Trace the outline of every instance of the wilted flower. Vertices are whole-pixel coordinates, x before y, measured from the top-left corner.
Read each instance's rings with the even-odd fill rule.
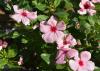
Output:
[[[94,10],[95,7],[93,3],[91,2],[93,1],[87,0],[81,0],[81,1],[79,5],[80,9],[78,11],[79,14],[82,15],[89,13],[87,14],[91,15],[94,15],[96,12],[96,10]]]
[[[18,6],[16,5],[14,5],[13,8],[15,12],[15,14],[10,17],[12,18],[19,23],[19,22],[23,21],[21,22],[26,25],[30,25],[30,20],[33,20],[37,18],[37,12],[30,12],[26,10],[22,9],[18,9]]]
[[[58,23],[57,22],[53,16],[52,15],[48,21],[42,21],[40,24],[40,31],[43,32],[42,38],[43,38],[45,42],[50,43],[52,43],[63,37],[64,35],[63,31],[67,28],[66,27],[63,21],[62,21]]]
[[[91,60],[90,62],[91,57],[91,53],[87,51],[82,51],[84,52],[81,52],[80,56],[81,57],[73,60],[71,60],[73,59],[69,60],[69,64],[70,68],[74,71],[93,71],[95,67],[95,65]]]

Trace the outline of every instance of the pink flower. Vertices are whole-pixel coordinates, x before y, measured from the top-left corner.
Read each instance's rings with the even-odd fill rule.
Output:
[[[21,55],[18,62],[18,65],[22,65],[23,63],[23,57]]]
[[[93,3],[100,3],[100,0],[92,0]]]
[[[3,47],[2,46],[3,43],[1,39],[0,42],[0,49],[1,51]]]
[[[66,62],[66,60],[64,59],[68,58],[72,58],[76,59],[78,55],[78,51],[74,49],[68,48],[69,49],[65,48],[67,49],[63,48],[59,50],[58,51],[56,59],[56,63],[59,64],[65,64]]]
[[[7,47],[8,43],[6,41],[0,40],[0,50],[2,50],[2,49]]]
[[[26,10],[22,9],[18,9],[18,6],[16,5],[14,5],[13,8],[15,12],[15,14],[10,17],[12,18],[19,23],[20,22],[21,22],[26,25],[29,25],[30,24],[30,20],[33,20],[37,18],[37,12],[30,12]]]
[[[63,31],[67,28],[66,27],[63,21],[62,21],[58,23],[57,22],[53,16],[52,15],[48,21],[42,21],[40,24],[40,30],[43,34],[42,37],[46,43],[52,43],[63,37],[64,35]]]
[[[68,51],[66,55],[68,58],[72,58],[77,59],[78,57],[78,51],[75,49],[72,49],[68,50]]]
[[[58,50],[58,51],[56,59],[56,64],[65,64],[66,63],[65,56],[66,58],[67,48],[65,51],[61,50]]]
[[[8,44],[6,41],[3,41],[2,47],[5,48],[9,45]]]
[[[67,34],[69,35],[65,35],[61,40],[60,38],[57,42],[58,46],[57,49],[59,49],[63,47],[66,48],[72,47],[76,45],[77,43],[74,37],[70,34]]]
[[[71,58],[75,58],[79,55],[78,54],[77,50],[69,48],[70,47],[72,47],[76,45],[78,43],[76,41],[70,33],[69,35],[65,35],[61,40],[60,38],[57,42],[58,46],[57,48],[58,50],[56,59],[56,63],[59,64],[65,64],[66,63],[65,59],[66,57]]]
[[[93,15],[97,12],[94,10],[93,10],[95,7],[93,3],[91,1],[87,0],[81,0],[80,5],[79,3],[80,9],[78,11],[79,14],[82,15],[89,13],[89,15]]]
[[[70,68],[74,71],[93,71],[95,67],[95,65],[91,60],[90,62],[91,57],[91,53],[87,51],[82,51],[84,52],[81,52],[80,56],[81,57],[73,60],[71,60],[73,59],[69,60],[69,64]]]

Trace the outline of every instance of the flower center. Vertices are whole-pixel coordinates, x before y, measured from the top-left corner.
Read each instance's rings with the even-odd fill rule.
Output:
[[[66,37],[65,37],[63,42],[63,46],[64,45],[70,44],[70,41],[66,41]]]
[[[81,66],[85,65],[84,64],[82,60],[79,60],[79,65]]]
[[[65,45],[69,43],[69,41],[68,43],[65,39],[63,42],[64,46]]]
[[[27,16],[27,13],[26,12],[22,12],[21,15],[25,17]]]
[[[91,3],[86,2],[84,5],[85,10],[86,9],[89,9],[91,7],[90,4]]]
[[[57,28],[55,26],[51,26],[51,32],[56,32]]]

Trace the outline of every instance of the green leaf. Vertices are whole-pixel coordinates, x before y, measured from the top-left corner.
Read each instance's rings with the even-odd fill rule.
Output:
[[[24,38],[22,38],[21,42],[25,44],[28,43],[28,40]]]
[[[46,20],[48,17],[49,16],[43,15],[38,15],[37,19],[40,21]]]
[[[12,36],[13,39],[14,37],[14,39],[18,37],[19,37],[19,33],[16,31],[15,31]]]
[[[96,4],[95,6],[97,7],[95,7],[96,11],[98,11],[99,13],[100,9],[100,4]]]
[[[11,6],[8,4],[7,3],[6,10],[11,10]]]
[[[79,19],[82,20],[86,20],[88,16],[79,16]]]
[[[66,22],[70,21],[69,20],[68,18],[69,14],[68,13],[63,11],[60,11],[55,13],[60,19],[65,21]]]
[[[34,5],[37,5],[37,1],[32,1],[33,6]]]
[[[70,1],[66,0],[64,0],[65,2],[65,8],[68,10],[73,10],[73,5]]]
[[[80,20],[80,27],[82,28],[80,28],[84,33],[89,34],[91,31],[91,25],[87,22],[82,20],[81,22]]]
[[[56,69],[64,69],[65,65],[57,64],[56,67]]]
[[[8,58],[12,58],[16,56],[17,53],[16,53],[15,49],[10,48],[9,50],[8,48]]]
[[[8,60],[3,58],[4,59],[0,59],[0,69],[3,69],[4,68],[4,64],[5,66],[8,62]]]
[[[81,28],[88,29],[92,28],[91,27],[91,25],[85,21],[80,21]]]
[[[91,25],[94,26],[94,23],[95,25],[94,17],[90,16],[88,16],[88,20]]]
[[[42,52],[41,57],[47,64],[50,64],[50,54],[44,53],[43,54]]]
[[[47,6],[45,4],[39,3],[37,5],[36,3],[36,8],[40,10],[40,11],[44,11],[45,10]]]
[[[100,68],[98,67],[93,71],[100,71]]]
[[[19,69],[20,67],[17,63],[9,61],[7,65],[10,67],[8,68],[12,68]]]
[[[58,7],[61,2],[61,0],[55,0],[54,2],[54,6],[57,7]]]

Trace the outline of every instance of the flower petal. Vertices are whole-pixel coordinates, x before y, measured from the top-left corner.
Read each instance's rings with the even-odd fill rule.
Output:
[[[60,38],[61,40],[64,36],[64,33],[61,31],[56,31],[56,34],[57,38],[55,38],[57,42]]]
[[[56,38],[54,33],[49,32],[47,33],[42,35],[42,37],[46,43],[53,43],[55,41],[55,37]]]
[[[94,16],[92,15],[96,14],[96,10],[95,10],[89,9],[91,10],[88,10],[89,15]]]
[[[81,0],[82,4],[84,4],[90,0]]]
[[[72,70],[75,71],[78,69],[78,65],[76,61],[72,60],[69,60],[69,65]]]
[[[22,17],[22,23],[25,25],[30,25],[30,20],[26,17]]]
[[[69,46],[73,46],[72,47],[76,45],[77,45],[76,39],[73,38],[70,43],[71,45]]]
[[[82,8],[78,10],[78,13],[81,15],[83,15],[87,13],[86,9],[82,9]]]
[[[36,19],[37,17],[37,12],[31,12],[29,13],[28,13],[27,17],[32,20]]]
[[[95,65],[94,62],[90,61],[88,61],[87,64],[87,68],[89,71],[93,71],[95,69]]]
[[[70,49],[69,51],[68,49],[67,56],[69,58],[73,58],[73,56],[75,60],[76,59],[78,58],[78,51],[74,49]]]
[[[1,51],[3,47],[1,45],[0,47],[0,51]]]
[[[66,63],[65,58],[66,53],[63,52],[65,51],[59,50],[56,58],[57,59],[56,62],[58,64],[65,64]]]
[[[91,53],[87,51],[83,51],[83,53],[82,51],[80,56],[82,60],[87,61],[91,59]]]
[[[56,26],[57,22],[54,17],[55,16],[51,16],[49,20],[47,22],[48,25],[52,26]]]
[[[79,66],[78,71],[89,71],[87,69],[83,67],[80,67]]]
[[[45,25],[45,21],[41,21],[43,22],[40,22],[40,31],[44,33],[48,33],[50,31],[50,27],[51,26]]]
[[[13,5],[13,8],[16,13],[17,13],[18,9],[18,6],[17,5]]]
[[[58,47],[57,48],[57,49],[61,49],[63,46],[63,39],[58,39],[57,42],[56,42]]]
[[[62,21],[57,24],[57,29],[60,30],[65,30],[66,29],[66,25],[65,25],[64,21]]]
[[[100,0],[92,0],[93,3],[100,3]]]
[[[18,9],[18,5],[13,5],[14,12],[16,13],[20,13],[24,10],[22,9]]]
[[[11,15],[11,18],[18,22],[18,23],[21,22],[21,16],[18,14],[13,14],[15,15]]]

